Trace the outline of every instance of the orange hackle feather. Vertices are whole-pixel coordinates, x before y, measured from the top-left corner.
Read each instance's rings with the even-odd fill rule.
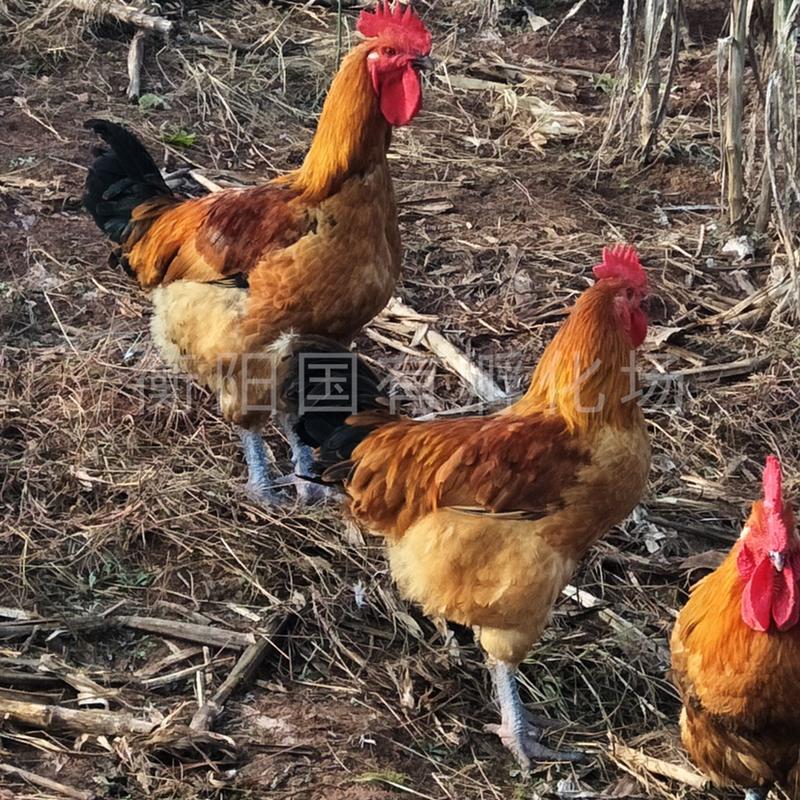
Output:
[[[641,413],[637,400],[638,385],[631,346],[617,324],[614,305],[621,278],[609,278],[598,282],[581,295],[565,323],[545,350],[534,372],[528,392],[513,407],[517,414],[558,413],[569,431],[587,430],[607,425],[625,427],[638,422]]]
[[[322,111],[316,132],[302,166],[297,170],[281,179],[299,190],[304,200],[310,202],[319,200],[335,191],[347,177],[362,171],[383,159],[390,143],[391,129],[381,113],[366,65],[366,60],[373,45],[365,41],[353,49],[344,59],[332,83]]]

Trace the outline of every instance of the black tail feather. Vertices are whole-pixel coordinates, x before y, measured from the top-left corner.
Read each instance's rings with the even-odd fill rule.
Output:
[[[349,460],[355,447],[373,430],[390,419],[388,403],[381,390],[381,381],[370,367],[354,353],[345,349],[337,342],[320,337],[305,337],[299,344],[288,379],[280,392],[288,405],[298,409],[298,419],[295,429],[302,442],[317,449],[314,467],[316,474],[324,474],[326,481],[343,480],[349,472]],[[333,400],[329,391],[320,391],[320,373],[324,374],[324,388],[337,387]]]
[[[86,181],[83,203],[99,227],[113,242],[122,243],[125,238],[133,209],[145,201],[158,196],[172,196],[171,192],[154,161],[141,142],[131,133],[121,126],[105,120],[94,119],[86,122],[83,126],[95,131],[110,147],[98,147],[93,150],[96,157],[89,169]]]

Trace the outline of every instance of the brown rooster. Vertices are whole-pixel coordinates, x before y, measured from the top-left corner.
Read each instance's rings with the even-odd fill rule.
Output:
[[[275,500],[265,447],[260,432],[274,408],[275,366],[297,347],[297,335],[325,335],[346,345],[387,302],[399,278],[402,252],[393,190],[386,156],[393,126],[409,124],[421,107],[420,69],[430,66],[431,35],[410,6],[390,8],[386,1],[373,12],[361,11],[356,28],[366,38],[346,56],[330,87],[312,144],[301,167],[264,185],[244,190],[230,189],[194,200],[174,196],[144,146],[123,127],[100,119],[85,123],[108,143],[89,169],[84,204],[99,226],[118,246],[111,257],[153,294],[152,336],[167,363],[192,375],[217,393],[224,418],[244,427],[243,441],[252,487],[264,501]],[[290,437],[296,469],[306,471],[309,450]]]
[[[737,784],[745,788],[748,800],[764,800],[772,784],[780,786],[794,800],[800,799],[800,718],[791,696],[800,684],[800,543],[792,507],[783,500],[780,462],[774,455],[767,458],[763,479],[763,498],[755,502],[741,536],[721,566],[698,583],[678,617],[671,639],[673,678],[684,703],[680,721],[682,740],[693,762],[719,786]]]
[[[318,446],[317,467],[324,480],[343,483],[353,517],[387,542],[391,571],[403,594],[430,614],[480,628],[479,641],[489,655],[501,712],[501,725],[494,728],[525,769],[532,759],[575,757],[554,752],[539,743],[540,732],[522,707],[513,673],[544,629],[556,600],[590,545],[629,514],[641,497],[649,467],[650,449],[643,416],[632,387],[632,353],[646,338],[647,320],[641,305],[646,288],[646,275],[633,248],[604,249],[603,263],[595,267],[596,283],[582,294],[536,368],[529,389],[518,402],[498,413],[483,417],[421,421],[392,417],[379,410],[363,411],[341,423],[310,408],[299,420],[298,432],[303,439]],[[360,396],[361,408],[371,405]]]

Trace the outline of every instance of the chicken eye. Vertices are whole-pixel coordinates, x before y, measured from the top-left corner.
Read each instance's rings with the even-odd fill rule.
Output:
[[[635,294],[634,290],[631,288],[627,288],[626,295],[627,295],[627,299],[630,303],[634,300]]]
[[[384,55],[388,57],[391,57],[396,55],[396,50],[390,47],[386,47],[383,51]]]

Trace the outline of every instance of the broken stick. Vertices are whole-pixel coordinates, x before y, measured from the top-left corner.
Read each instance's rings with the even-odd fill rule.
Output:
[[[508,396],[485,371],[471,360],[441,334],[426,323],[417,321],[418,312],[403,303],[394,297],[380,315],[398,318],[418,335],[420,341],[435,355],[441,359],[448,368],[464,380],[473,390],[476,396],[486,403],[507,401]]]
[[[43,730],[58,729],[65,729],[79,734],[86,733],[97,735],[115,736],[137,734],[150,734],[157,724],[138,719],[126,712],[110,712],[98,710],[77,710],[58,706],[18,701],[0,694],[0,719],[9,719],[22,724]]]
[[[130,45],[127,62],[127,68],[129,80],[127,91],[127,96],[129,100],[135,101],[139,99],[141,92],[141,71],[144,55],[144,51],[146,32],[142,30],[137,30],[134,34]]]
[[[0,773],[15,776],[31,784],[76,800],[90,800],[93,796],[91,793],[82,791],[45,777],[36,774],[24,769],[8,764],[0,763]]]
[[[702,775],[686,767],[647,755],[641,751],[628,747],[615,738],[612,738],[610,752],[612,759],[640,781],[642,771],[668,778],[679,782],[698,790],[708,789],[709,780]]]
[[[167,35],[171,35],[176,30],[176,23],[162,17],[146,13],[135,7],[115,0],[69,0],[71,6],[80,11],[100,17],[107,15],[137,27]]]
[[[222,648],[244,649],[254,644],[256,640],[252,633],[244,633],[210,626],[164,619],[133,615],[117,617],[115,621],[119,624],[135,629],[167,637],[191,641]]]
[[[295,619],[292,614],[279,619],[275,625],[255,643],[246,648],[232,670],[214,694],[200,706],[190,722],[190,728],[195,731],[208,731],[212,729],[224,705],[236,689],[249,682],[268,657],[273,661],[281,654],[272,639],[286,634]]]

